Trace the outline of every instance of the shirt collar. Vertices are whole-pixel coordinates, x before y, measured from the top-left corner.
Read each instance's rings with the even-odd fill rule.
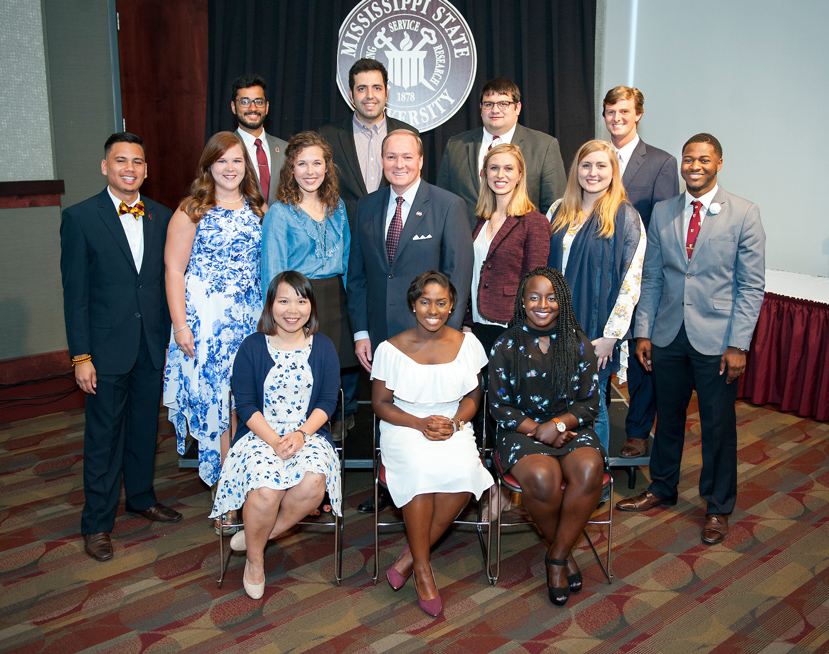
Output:
[[[625,163],[629,162],[633,152],[636,147],[640,141],[640,137],[636,134],[633,140],[621,148],[617,148],[617,152]]]
[[[405,191],[402,195],[404,202],[411,206],[412,206],[416,195],[422,180],[420,177],[407,191]],[[390,204],[396,204],[397,193],[391,188],[390,199]]]
[[[693,201],[700,201],[705,209],[707,214],[710,205],[719,189],[718,185],[717,183],[713,189],[699,198],[695,198],[686,191],[685,194],[686,198],[685,203],[685,208],[690,207]]]
[[[504,134],[499,136],[499,143],[511,143],[517,126],[517,122],[508,132]],[[483,128],[483,133],[482,144],[488,146],[494,140],[494,136],[485,129],[487,128]]]
[[[383,119],[377,123],[371,126],[367,126],[361,121],[359,119],[356,111],[355,111],[352,118],[352,122],[354,129],[359,130],[366,132],[380,131],[384,127],[386,123],[386,116],[384,112]]]
[[[108,184],[107,191],[114,205],[116,212],[119,210],[122,200],[118,199],[112,192],[112,191]],[[132,207],[140,201],[141,201],[141,197],[139,192],[137,199],[132,203],[127,205],[128,207]]]
[[[263,145],[267,144],[267,140],[266,135],[263,128],[262,133],[257,137],[242,129],[238,127],[237,133],[243,141],[243,142],[248,149],[251,149],[255,147],[255,141],[257,138],[262,141]]]

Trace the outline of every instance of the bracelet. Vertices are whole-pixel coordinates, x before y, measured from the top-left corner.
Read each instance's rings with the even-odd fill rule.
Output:
[[[174,335],[187,328],[189,327],[186,325],[176,330],[173,331],[173,335]]]
[[[296,431],[302,434],[304,438],[305,439],[309,439],[310,437],[308,433],[303,430],[299,429],[296,430]]]
[[[71,360],[71,366],[74,366],[73,367],[77,364],[83,363],[89,361],[91,361],[91,355],[86,355],[86,356],[78,358],[73,357]]]

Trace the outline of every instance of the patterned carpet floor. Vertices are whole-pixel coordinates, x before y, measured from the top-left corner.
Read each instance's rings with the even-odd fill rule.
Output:
[[[613,584],[608,585],[584,540],[575,554],[585,574],[585,588],[562,609],[549,604],[544,581],[543,544],[533,527],[511,529],[503,537],[501,577],[494,588],[486,581],[476,532],[467,526],[454,529],[436,549],[432,560],[446,610],[434,621],[419,610],[412,582],[395,594],[383,579],[373,585],[373,520],[355,511],[371,490],[368,471],[348,471],[343,585],[333,582],[333,535],[320,527],[298,527],[269,546],[266,556],[267,587],[262,601],[249,600],[241,586],[244,555],[233,555],[223,588],[216,587],[219,559],[217,539],[207,518],[211,496],[192,469],[179,470],[170,425],[163,418],[156,477],[158,499],[184,513],[184,521],[173,525],[154,524],[120,509],[113,534],[115,558],[100,564],[84,555],[80,531],[83,412],[76,410],[0,426],[0,584],[0,652],[365,652],[528,652],[740,653],[829,652],[829,425],[739,402],[739,495],[728,538],[722,546],[704,546],[698,537],[705,510],[697,491],[700,462],[698,416],[690,416],[678,506],[646,514],[614,513]],[[404,542],[402,529],[394,527],[381,534],[381,574],[395,560]],[[637,476],[637,490],[628,490],[626,472],[616,470],[616,500],[647,487],[647,470]],[[601,552],[607,535],[602,527],[588,527]]]

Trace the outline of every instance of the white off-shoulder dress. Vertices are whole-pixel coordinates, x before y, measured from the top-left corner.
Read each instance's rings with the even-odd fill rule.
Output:
[[[472,427],[468,424],[445,441],[430,441],[420,431],[380,421],[380,448],[390,494],[397,507],[403,507],[418,494],[471,492],[478,499],[495,482],[480,460]],[[386,341],[378,345],[372,364],[372,379],[381,379],[394,395],[394,404],[405,412],[418,417],[441,415],[453,418],[461,399],[478,385],[477,375],[488,362],[482,345],[472,333],[465,333],[463,343],[454,361],[448,363],[428,365],[419,364]]]

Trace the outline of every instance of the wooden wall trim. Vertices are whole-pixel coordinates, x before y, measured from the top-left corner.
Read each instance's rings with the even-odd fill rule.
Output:
[[[35,181],[0,182],[0,209],[22,208],[50,206],[61,206],[61,195],[65,193],[65,185],[63,180],[42,180]]]
[[[0,360],[0,384],[11,385],[34,380],[42,379],[71,372],[72,368],[68,349],[57,351]]]

